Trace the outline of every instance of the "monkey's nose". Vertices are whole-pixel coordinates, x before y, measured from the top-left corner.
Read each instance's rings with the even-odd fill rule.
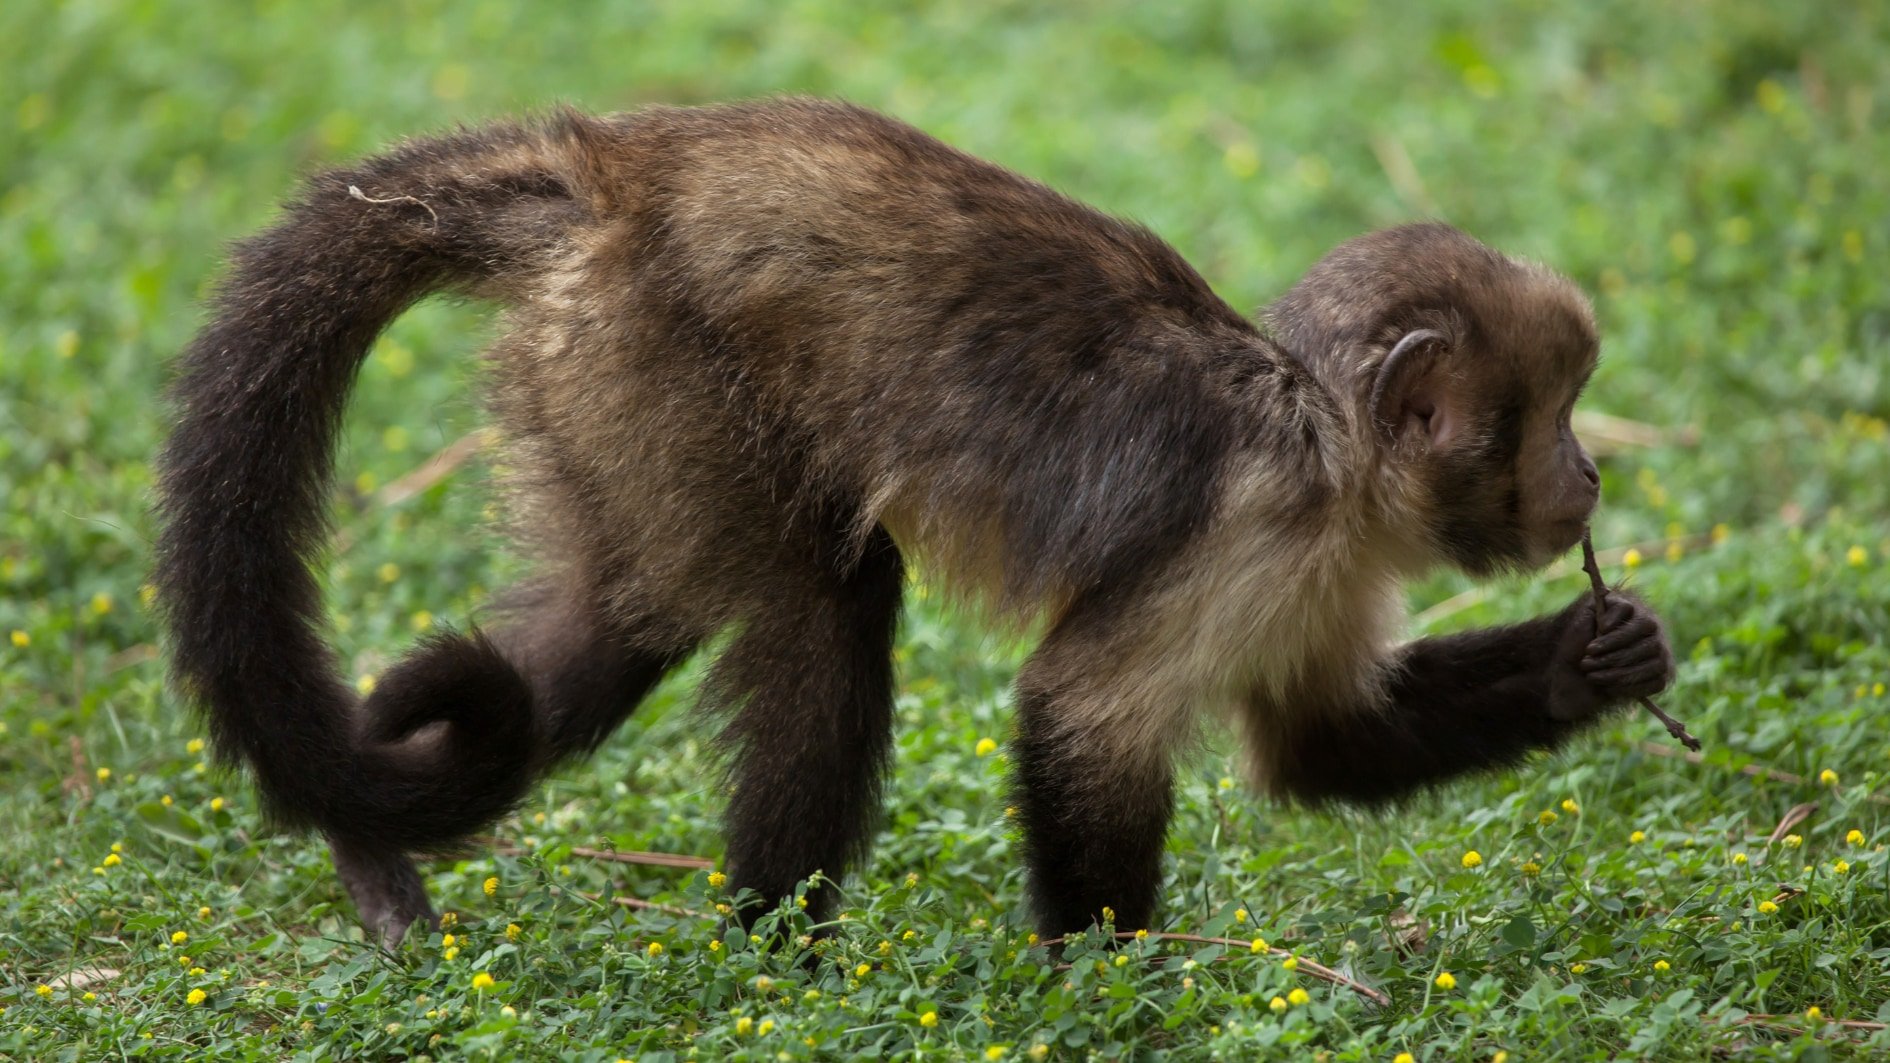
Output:
[[[1592,489],[1599,493],[1600,479],[1598,468],[1589,456],[1582,454],[1579,460],[1578,466],[1582,475]]]

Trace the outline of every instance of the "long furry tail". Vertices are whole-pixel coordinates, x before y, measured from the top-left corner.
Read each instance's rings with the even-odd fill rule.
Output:
[[[389,672],[361,707],[324,639],[321,593],[308,564],[326,542],[335,437],[357,370],[379,332],[418,298],[443,289],[503,295],[567,242],[596,202],[582,187],[597,168],[598,122],[566,113],[538,127],[506,126],[415,142],[383,156],[312,178],[277,225],[239,245],[209,321],[182,356],[172,393],[178,421],[160,456],[156,578],[175,679],[206,713],[219,755],[247,762],[275,819],[355,839],[410,848],[446,843],[492,820],[516,802],[530,781],[535,745],[530,686],[481,636],[443,636]]]

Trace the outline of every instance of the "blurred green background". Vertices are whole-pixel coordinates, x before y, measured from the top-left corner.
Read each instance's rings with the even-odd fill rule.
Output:
[[[1531,1046],[1531,1058],[1848,1050],[1872,1031],[1804,1023],[1805,1007],[1868,1021],[1890,995],[1879,774],[1885,769],[1890,571],[1890,226],[1890,6],[1836,3],[1294,3],[850,4],[837,2],[205,4],[25,0],[0,8],[0,695],[0,1052],[30,1058],[166,1051],[262,1054],[540,1053],[612,1059],[620,1048],[728,1053],[973,1055],[989,1047],[1120,1056],[1283,1050],[1470,1058]],[[1426,799],[1389,818],[1276,810],[1219,788],[1229,756],[1221,741],[1188,768],[1166,892],[1176,924],[1202,929],[1244,902],[1277,934],[1388,986],[1397,1006],[1376,1012],[1340,992],[1280,1015],[1266,1005],[1287,974],[1202,966],[1198,991],[1156,971],[1123,1013],[1044,1004],[1058,976],[947,973],[925,983],[947,1021],[916,1027],[913,1000],[857,988],[778,1020],[776,1044],[738,1033],[703,952],[676,938],[667,977],[604,962],[656,930],[569,903],[567,878],[658,897],[689,888],[676,873],[584,863],[572,844],[718,854],[712,765],[682,677],[589,767],[562,772],[500,836],[534,835],[527,853],[438,864],[434,887],[470,911],[488,873],[537,892],[536,966],[517,976],[519,1017],[387,1018],[401,1001],[465,983],[432,954],[381,970],[359,946],[318,846],[264,831],[243,783],[197,767],[196,726],[164,687],[147,607],[149,457],[163,434],[165,365],[193,331],[226,243],[262,225],[301,175],[412,135],[565,103],[602,111],[783,93],[840,96],[878,109],[1165,235],[1238,307],[1259,308],[1332,244],[1374,226],[1432,216],[1569,273],[1596,298],[1605,356],[1584,408],[1629,422],[1585,421],[1605,472],[1598,545],[1636,548],[1635,585],[1664,611],[1688,660],[1666,704],[1708,742],[1706,764],[1686,765],[1639,715],[1562,757]],[[340,648],[355,675],[372,675],[432,622],[468,623],[511,563],[486,535],[478,462],[408,502],[382,506],[375,493],[478,424],[476,353],[493,326],[483,308],[431,302],[399,321],[369,359],[346,433],[332,590]],[[911,919],[927,940],[1022,925],[1023,891],[1003,820],[1002,763],[973,749],[1008,726],[1007,680],[1022,649],[918,600],[902,643],[900,758],[879,853],[857,881],[862,918]],[[1563,570],[1478,593],[1448,574],[1412,589],[1420,634],[1559,606],[1583,586]],[[211,907],[225,965],[199,978],[154,952],[162,920]],[[1818,800],[1801,853],[1761,872],[1772,827],[1791,805]],[[1429,948],[1413,956],[1384,945],[1387,890],[1432,927]],[[573,982],[602,982],[649,1011],[601,1019]],[[33,987],[93,967],[113,970],[87,1003],[69,981],[44,998]],[[910,917],[897,884],[916,869],[936,892]],[[1808,891],[1762,921],[1755,906],[1784,884]],[[1433,993],[1426,972],[1443,963],[1473,992]],[[1849,829],[1864,831],[1845,876],[1827,872]],[[1550,826],[1533,814],[1576,796],[1580,812]],[[1745,1012],[1792,1013],[1784,1025],[1740,1025]],[[1749,764],[1809,781],[1753,778]],[[1634,828],[1667,848],[1628,847]]]

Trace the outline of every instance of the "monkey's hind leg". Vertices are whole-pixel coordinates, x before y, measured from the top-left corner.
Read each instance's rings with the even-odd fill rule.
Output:
[[[338,835],[329,835],[327,839],[332,859],[341,882],[355,905],[360,919],[371,935],[388,949],[396,948],[413,924],[423,921],[432,927],[437,921],[420,874],[411,857],[399,849],[371,843],[353,841]]]
[[[892,647],[901,598],[903,564],[889,536],[876,529],[857,564],[842,572],[823,565],[797,573],[781,573],[765,613],[750,619],[716,664],[710,679],[711,697],[738,707],[724,735],[731,742],[734,791],[727,812],[728,868],[732,889],[755,889],[764,905],[743,912],[745,921],[770,910],[817,870],[836,882],[865,850],[877,815],[881,776],[889,749],[893,694]],[[834,906],[833,890],[817,890],[808,895],[808,914],[817,921],[827,918]]]
[[[538,775],[565,758],[593,750],[628,716],[663,676],[692,650],[695,641],[648,616],[629,619],[602,611],[589,589],[564,581],[536,584],[511,595],[500,607],[508,617],[490,641],[529,688],[529,712],[533,715],[531,771]],[[415,922],[437,923],[420,875],[404,847],[386,841],[330,834],[328,840],[337,871],[364,923],[388,948],[396,945]],[[401,686],[397,698],[369,700],[369,731],[399,727],[394,708],[448,693],[466,677],[462,639],[440,639],[423,644],[389,672],[383,686]]]

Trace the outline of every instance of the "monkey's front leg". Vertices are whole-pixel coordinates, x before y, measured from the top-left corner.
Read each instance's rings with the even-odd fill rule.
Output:
[[[1453,777],[1514,762],[1531,749],[1550,748],[1631,698],[1659,692],[1671,681],[1675,664],[1664,631],[1653,611],[1637,599],[1611,591],[1597,636],[1592,596],[1585,593],[1563,612],[1516,625],[1418,641],[1403,648],[1389,669],[1377,704],[1255,706],[1257,730],[1264,748],[1257,750],[1272,790],[1313,801],[1332,799],[1370,803],[1390,800]]]
[[[1161,874],[1161,854],[1172,807],[1169,727],[1114,700],[1108,683],[1096,683],[1095,662],[1053,634],[1018,678],[1018,721],[1014,781],[1039,932],[1051,937],[1076,932],[1103,921],[1109,909],[1118,928],[1132,930],[1152,926]]]

